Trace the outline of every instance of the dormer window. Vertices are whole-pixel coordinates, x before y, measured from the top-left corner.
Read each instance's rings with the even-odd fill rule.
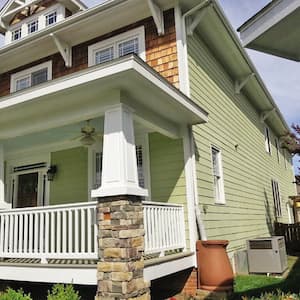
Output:
[[[130,54],[135,54],[139,56],[145,60],[145,38],[144,27],[138,27],[138,28],[131,30],[108,39],[92,45],[88,49],[88,62],[89,66],[95,65],[107,62],[120,57]]]
[[[52,63],[53,62],[49,61],[45,63],[44,63],[11,75],[11,92],[16,92],[45,82],[52,79]]]
[[[21,27],[18,27],[20,28],[14,30],[12,33],[12,41],[15,41],[21,39],[22,33]]]
[[[28,34],[34,33],[34,32],[38,31],[38,20],[34,20],[36,21],[33,21],[29,23],[28,23],[27,27],[28,25]]]
[[[46,26],[49,26],[56,23],[57,21],[57,12],[55,11],[53,12],[52,12],[46,15],[45,18],[46,22]]]

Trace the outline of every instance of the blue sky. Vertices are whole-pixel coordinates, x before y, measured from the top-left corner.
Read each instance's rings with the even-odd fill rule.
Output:
[[[288,124],[296,123],[300,123],[299,115],[300,109],[300,103],[299,99],[300,95],[300,83],[299,85],[300,71],[299,64],[288,60],[275,57],[270,55],[264,54],[251,50],[247,50],[252,60],[270,92],[283,114]],[[270,1],[268,0],[219,0],[220,3],[227,17],[231,23],[234,29],[238,28],[241,24],[263,7]],[[103,2],[100,0],[89,0],[84,2],[90,7]],[[0,8],[7,1],[5,0],[0,0]],[[0,47],[3,43],[3,39],[0,38]]]

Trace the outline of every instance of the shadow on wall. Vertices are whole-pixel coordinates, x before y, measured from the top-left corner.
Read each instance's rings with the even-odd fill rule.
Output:
[[[274,224],[273,220],[273,216],[276,214],[272,213],[272,208],[270,206],[268,195],[266,191],[266,189],[264,189],[265,205],[265,213],[266,223],[269,233],[269,235],[273,235],[274,233],[274,229],[273,224]],[[275,216],[275,221],[277,221],[276,217]]]
[[[183,145],[182,139],[171,139],[160,134],[156,133],[151,133],[149,136],[150,162],[151,178],[151,197],[153,201],[164,202],[183,203],[185,198],[184,160]]]

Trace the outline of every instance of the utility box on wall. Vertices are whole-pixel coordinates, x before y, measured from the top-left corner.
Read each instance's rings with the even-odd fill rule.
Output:
[[[275,237],[262,238],[258,238],[247,241],[248,264],[249,268],[249,273],[275,273],[280,274],[284,272],[287,268],[287,257],[284,236],[273,236]]]

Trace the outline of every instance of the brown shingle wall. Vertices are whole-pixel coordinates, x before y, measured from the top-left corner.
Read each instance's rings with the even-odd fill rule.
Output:
[[[158,36],[155,25],[151,17],[126,27],[73,47],[72,54],[73,63],[71,68],[66,68],[63,59],[59,53],[49,56],[4,74],[0,74],[0,97],[7,95],[10,91],[10,75],[33,66],[52,59],[53,79],[84,69],[88,67],[88,46],[100,41],[142,25],[145,25],[146,59],[147,63],[163,76],[171,83],[177,86],[179,81],[178,76],[178,67],[176,41],[175,23],[173,10],[170,10],[164,13],[165,21],[165,36]]]

